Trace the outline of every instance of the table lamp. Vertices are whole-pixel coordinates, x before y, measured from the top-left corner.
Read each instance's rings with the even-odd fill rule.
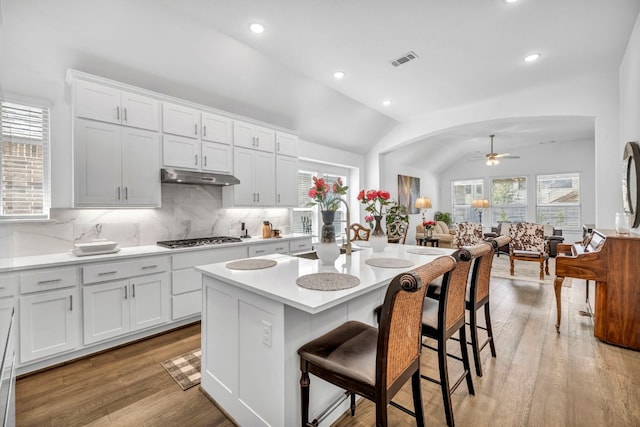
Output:
[[[489,203],[488,200],[484,199],[476,199],[472,201],[471,207],[476,209],[474,210],[479,213],[479,221],[482,225],[482,221],[483,209],[484,209],[489,207]]]
[[[426,197],[421,197],[417,198],[414,206],[416,209],[420,209],[420,210],[422,214],[422,223],[426,222],[425,221],[425,210],[428,209],[432,208],[432,205],[430,199]]]

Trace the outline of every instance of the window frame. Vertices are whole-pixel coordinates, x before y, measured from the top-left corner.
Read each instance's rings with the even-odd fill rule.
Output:
[[[455,223],[468,221],[471,222],[475,222],[473,217],[478,215],[473,213],[472,204],[473,199],[483,199],[485,190],[484,187],[484,181],[483,177],[478,179],[473,179],[453,180],[451,183],[451,190],[452,212],[453,216],[452,221]],[[467,186],[471,186],[471,194],[470,192],[468,203],[460,204],[456,204],[456,186]],[[456,214],[457,210],[464,210],[464,215],[460,216]]]
[[[582,191],[582,174],[579,172],[561,172],[563,173],[543,174],[536,175],[536,185],[535,189],[536,193],[536,222],[544,224],[552,225],[557,229],[575,231],[581,230],[582,218],[582,201],[581,197]],[[559,179],[577,179],[577,193],[578,201],[573,203],[569,202],[549,203],[540,203],[540,179],[546,177],[550,178],[555,176]],[[544,222],[540,213],[540,209],[545,207],[562,208],[577,208],[578,212],[577,219],[574,227],[556,223]],[[576,188],[572,186],[571,189]]]
[[[495,177],[490,178],[491,205],[490,209],[491,215],[491,223],[493,227],[499,226],[499,222],[526,222],[528,218],[528,193],[529,189],[528,182],[528,177],[523,175],[517,176]],[[504,204],[505,203],[497,203],[496,198],[496,193],[495,182],[510,180],[516,182],[524,182],[524,189],[520,188],[516,190],[517,195],[524,196],[524,202]],[[523,218],[517,218],[506,216],[506,218],[497,212],[502,209],[503,214],[505,207],[522,211],[524,214]]]

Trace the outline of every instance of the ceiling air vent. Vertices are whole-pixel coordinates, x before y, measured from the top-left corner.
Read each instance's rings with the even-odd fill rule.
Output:
[[[393,60],[389,61],[393,66],[397,67],[401,65],[417,58],[418,57],[416,53],[412,51],[408,52],[402,56]]]

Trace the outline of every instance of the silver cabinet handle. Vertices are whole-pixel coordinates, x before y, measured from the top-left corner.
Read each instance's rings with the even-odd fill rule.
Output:
[[[280,194],[278,194],[277,197],[277,202],[280,203]]]
[[[70,295],[70,311],[73,311],[73,295]]]
[[[256,146],[256,138],[254,137],[252,137],[252,146]]]
[[[260,202],[259,192],[258,194],[257,192],[257,202]]]
[[[98,273],[98,276],[102,276],[116,274],[117,272],[117,270],[112,271],[102,272]]]
[[[63,279],[59,278],[56,278],[58,279],[52,279],[48,280],[38,281],[37,284],[46,284],[59,282]]]
[[[125,187],[125,200],[128,200],[128,187]]]
[[[117,200],[120,200],[121,198],[121,188],[119,187],[117,187]]]
[[[132,284],[132,298],[135,298],[135,284]]]
[[[278,141],[277,146],[277,150],[279,153],[280,149],[280,144]]]
[[[206,168],[207,164],[207,156],[204,156],[204,165]]]
[[[126,123],[127,119],[127,109],[125,106],[124,111],[124,120]]]
[[[124,298],[125,300],[128,299],[128,292],[126,284],[124,287]]]
[[[206,126],[207,125],[203,126],[203,136],[206,137]]]
[[[156,265],[151,265],[147,266],[143,266],[142,268],[143,270],[146,269],[156,268],[158,266]]]
[[[283,247],[278,247],[274,249],[277,251],[283,251],[286,249]]]
[[[256,193],[253,193],[253,202],[256,202]]]
[[[259,138],[259,137],[256,137],[256,146],[259,146],[259,141],[260,143]]]
[[[265,252],[265,250],[256,250],[255,253],[257,254]]]
[[[195,158],[195,164],[197,167],[198,163],[198,156],[196,153]]]
[[[197,125],[198,127],[197,123],[195,124],[194,125],[194,133],[195,135],[199,134],[197,132]]]
[[[120,118],[120,108],[118,105],[116,108],[117,115],[117,119],[119,122]]]

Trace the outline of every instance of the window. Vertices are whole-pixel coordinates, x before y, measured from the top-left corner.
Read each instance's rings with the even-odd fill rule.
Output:
[[[1,102],[0,107],[1,117],[0,121],[2,144],[0,159],[0,173],[1,177],[0,194],[0,219],[48,219],[50,206],[49,169],[49,112],[47,108],[36,107],[7,102]]]
[[[314,236],[319,236],[321,223],[319,209],[317,205],[307,206],[312,201],[308,196],[308,192],[313,184],[313,176],[323,177],[327,183],[332,184],[336,182],[339,176],[341,177],[344,185],[348,185],[347,177],[342,175],[315,172],[300,170],[298,174],[298,208],[293,208],[293,233],[299,233],[310,234]],[[344,230],[346,226],[346,208],[342,202],[336,212],[334,224],[337,239],[344,234]]]
[[[483,179],[475,180],[455,181],[452,183],[453,217],[453,222],[476,221],[479,219],[476,212],[471,207],[472,200],[477,199],[482,199],[484,194],[483,187]]]
[[[567,174],[544,175],[537,176],[537,201],[536,222],[543,224],[552,224],[555,228],[566,229],[580,229],[581,225],[580,180],[580,175],[577,173],[565,173]]]
[[[511,177],[509,178],[496,178],[492,179],[492,202],[491,200],[492,222],[494,226],[501,222],[525,222],[527,219],[527,182],[526,177]]]

